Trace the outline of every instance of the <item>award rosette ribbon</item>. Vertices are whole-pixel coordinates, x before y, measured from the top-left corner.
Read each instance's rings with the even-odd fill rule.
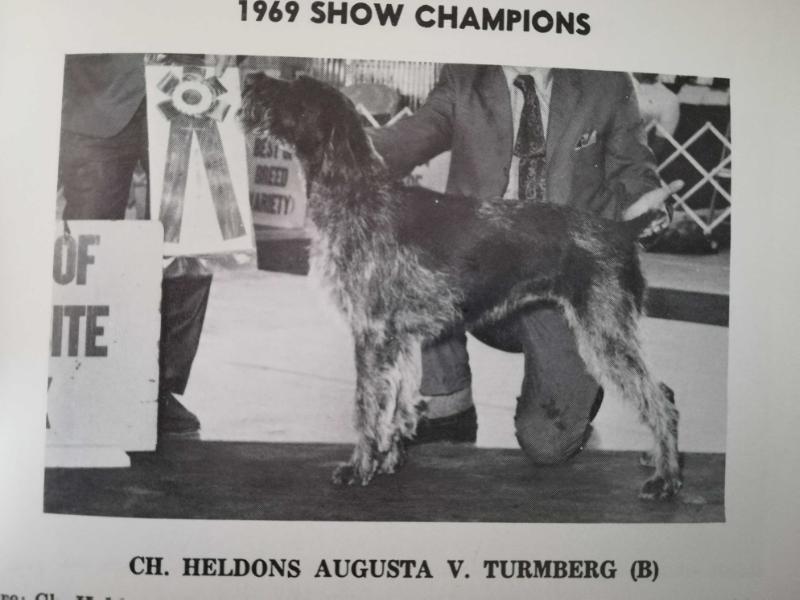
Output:
[[[228,69],[224,76],[229,81],[227,86],[203,66],[148,67],[148,89],[154,82],[157,93],[148,94],[148,103],[158,110],[150,110],[151,194],[160,192],[158,216],[163,225],[166,255],[197,254],[252,249],[252,218],[248,204],[246,161],[244,136],[231,117],[240,101],[237,69]],[[154,81],[150,69],[161,69],[158,79]],[[205,204],[213,206],[213,216],[209,214]],[[210,196],[210,203],[203,201]]]

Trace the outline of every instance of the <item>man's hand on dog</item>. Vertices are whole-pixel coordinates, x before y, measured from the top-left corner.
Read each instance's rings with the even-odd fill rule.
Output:
[[[678,192],[683,188],[684,184],[683,180],[676,180],[667,185],[655,189],[643,195],[623,212],[623,220],[631,220],[643,214],[648,211],[659,209],[672,194]]]
[[[643,195],[626,210],[623,214],[623,220],[631,220],[651,210],[662,210],[663,216],[657,219],[641,233],[640,238],[648,238],[659,233],[669,227],[673,212],[665,207],[665,203],[672,194],[676,193],[682,189],[684,185],[683,180],[677,180],[666,185],[651,191]]]

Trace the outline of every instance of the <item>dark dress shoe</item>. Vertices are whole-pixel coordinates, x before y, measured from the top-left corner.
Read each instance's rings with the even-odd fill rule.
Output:
[[[599,386],[598,391],[590,411],[589,419],[589,423],[593,422],[602,404],[604,396],[604,389]]]
[[[477,417],[475,407],[471,407],[453,415],[431,419],[423,416],[418,422],[415,437],[406,440],[407,445],[411,446],[442,441],[457,443],[475,443],[477,433]]]
[[[160,392],[158,400],[158,432],[162,434],[179,433],[177,434],[194,433],[200,430],[200,424],[199,419],[176,399],[174,395],[168,392]]]

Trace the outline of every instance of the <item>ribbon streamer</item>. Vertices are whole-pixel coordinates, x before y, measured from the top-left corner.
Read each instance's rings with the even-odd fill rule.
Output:
[[[215,76],[204,78],[204,69],[196,67],[185,67],[180,79],[170,72],[159,83],[157,87],[171,98],[159,104],[159,108],[166,119],[170,122],[170,126],[161,202],[160,219],[164,227],[165,242],[179,243],[184,205],[192,138],[196,134],[208,180],[212,199],[221,233],[224,240],[240,237],[246,234],[244,223],[238,207],[220,134],[217,126],[227,115],[230,106],[222,97],[228,91]]]

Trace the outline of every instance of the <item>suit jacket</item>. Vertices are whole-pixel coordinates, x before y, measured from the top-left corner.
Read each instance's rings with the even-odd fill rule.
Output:
[[[554,69],[546,145],[547,166],[546,181],[548,202],[571,206],[610,218],[618,218],[624,209],[646,192],[658,186],[652,154],[647,145],[631,76],[621,73]],[[413,115],[389,127],[373,131],[372,138],[377,150],[395,174],[403,174],[446,150],[452,150],[447,192],[482,198],[502,196],[506,189],[513,148],[513,127],[510,94],[501,66],[447,65],[442,70],[440,79],[423,106]]]
[[[144,54],[95,54],[91,55],[67,55],[65,62],[63,102],[62,107],[62,130],[94,137],[107,138],[119,133],[130,121],[145,98]]]

